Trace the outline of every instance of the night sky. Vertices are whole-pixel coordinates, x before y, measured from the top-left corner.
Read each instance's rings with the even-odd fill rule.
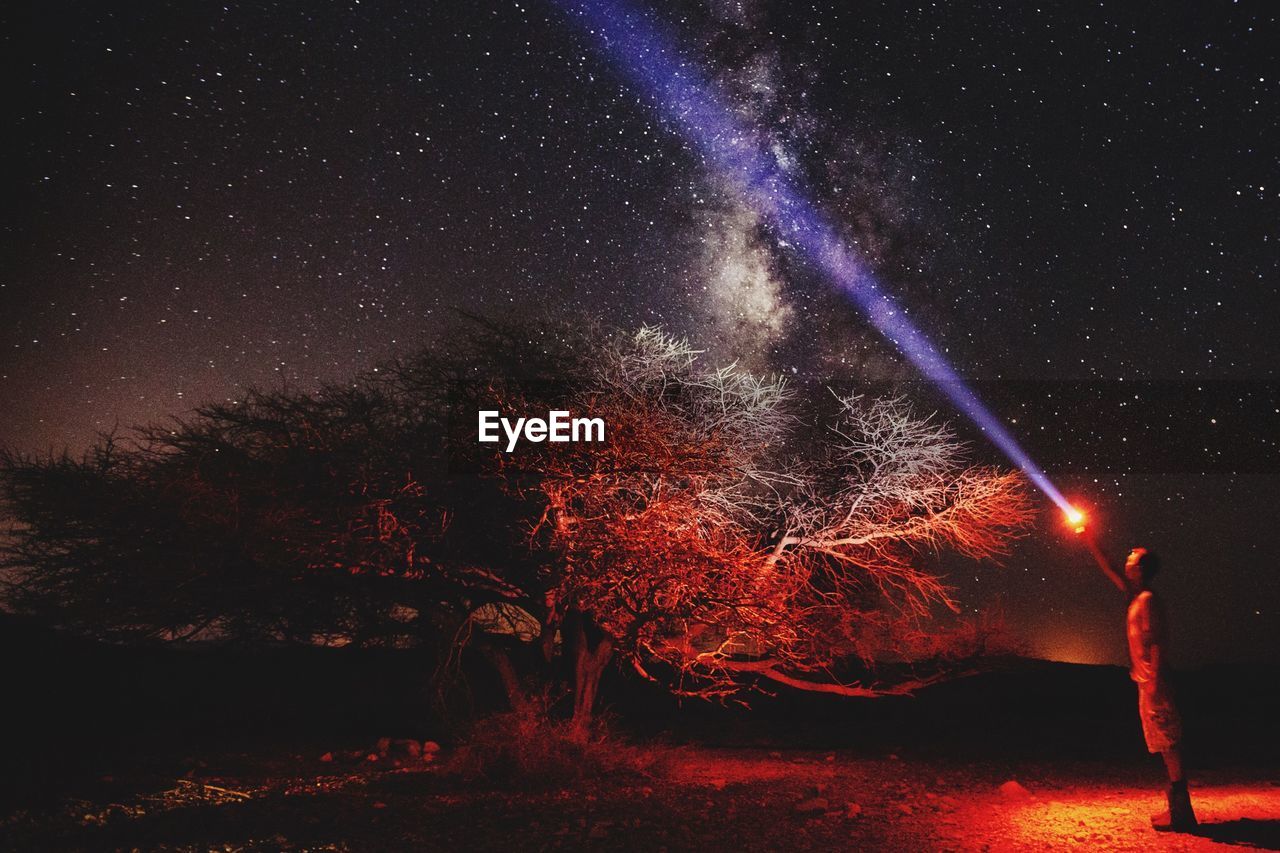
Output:
[[[84,448],[98,430],[159,420],[206,400],[236,399],[246,386],[317,388],[422,345],[457,323],[456,309],[492,316],[593,316],[624,326],[658,322],[709,349],[708,357],[786,373],[801,387],[906,382],[919,378],[818,275],[804,266],[613,69],[592,40],[547,2],[250,4],[54,2],[10,4],[2,14],[10,98],[0,314],[0,443],[35,452]],[[1186,664],[1280,658],[1280,548],[1273,531],[1280,499],[1280,31],[1273,3],[770,3],[710,1],[662,4],[658,15],[780,161],[795,170],[886,283],[1071,496],[1092,507],[1116,556],[1141,543],[1162,553],[1176,661]],[[944,562],[969,605],[1001,607],[1034,654],[1091,662],[1123,659],[1122,603],[1050,512],[999,568]],[[958,420],[927,388],[914,388],[923,406]],[[974,434],[975,459],[999,458]]]

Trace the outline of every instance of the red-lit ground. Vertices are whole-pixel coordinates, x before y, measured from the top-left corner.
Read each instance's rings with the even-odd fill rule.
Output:
[[[1159,767],[1152,763],[1063,762],[1036,764],[861,756],[850,753],[689,747],[643,749],[635,770],[562,786],[516,791],[481,782],[467,784],[418,763],[398,769],[283,756],[271,762],[244,756],[211,757],[175,776],[171,766],[101,778],[74,796],[0,815],[0,849],[435,850],[541,850],[580,849],[667,850],[880,849],[905,850],[1039,850],[1047,848],[1091,848],[1097,850],[1209,850],[1235,844],[1276,849],[1280,842],[1280,779],[1257,771],[1214,771],[1196,777],[1193,792],[1206,837],[1156,835],[1148,826],[1148,815],[1159,807]],[[1001,784],[1015,778],[1027,792],[1002,793]]]
[[[1008,847],[1029,849],[1067,843],[1106,849],[1144,850],[1156,847],[1175,850],[1217,849],[1229,842],[1259,845],[1269,842],[1273,846],[1280,837],[1280,789],[1273,785],[1208,783],[1196,790],[1196,801],[1204,837],[1171,836],[1155,838],[1141,829],[1141,819],[1153,810],[1150,791],[1106,785],[1078,786],[1051,792],[1023,804],[977,805],[961,810],[957,817],[961,826],[980,827],[984,836],[1001,839]]]
[[[829,803],[823,819],[842,818],[849,823],[847,803],[859,803],[857,821],[872,839],[883,829],[884,839],[901,848],[967,850],[1028,850],[1075,846],[1112,850],[1208,850],[1236,844],[1274,848],[1280,843],[1280,777],[1256,778],[1246,783],[1221,774],[1208,774],[1195,788],[1195,801],[1204,825],[1201,836],[1156,834],[1147,824],[1150,814],[1160,809],[1158,768],[1110,767],[1094,764],[1022,766],[1016,774],[1001,773],[999,768],[856,760],[832,753],[816,765],[812,758],[740,754],[734,757],[700,754],[690,758],[681,776],[715,785],[721,780],[749,783],[767,779],[790,783],[808,777]]]

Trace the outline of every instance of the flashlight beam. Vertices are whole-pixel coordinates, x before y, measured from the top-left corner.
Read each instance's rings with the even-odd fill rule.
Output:
[[[909,319],[905,310],[884,290],[865,261],[859,257],[797,179],[788,174],[764,140],[736,115],[699,67],[679,53],[674,42],[642,10],[625,0],[552,0],[593,39],[627,79],[655,105],[660,115],[675,124],[706,166],[728,180],[746,202],[773,226],[783,244],[794,247],[808,262],[822,271],[842,294],[859,307],[871,324],[985,434],[991,442],[1066,514],[1074,511],[1067,500],[928,338]]]

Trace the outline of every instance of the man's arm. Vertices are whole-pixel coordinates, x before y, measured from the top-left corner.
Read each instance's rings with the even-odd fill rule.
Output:
[[[1106,577],[1123,593],[1128,594],[1128,587],[1123,577],[1114,568],[1101,550],[1094,538],[1087,532],[1083,534],[1084,541],[1095,561]]]

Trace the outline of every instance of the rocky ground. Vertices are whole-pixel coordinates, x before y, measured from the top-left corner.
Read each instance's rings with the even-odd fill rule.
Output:
[[[674,701],[667,693],[620,677],[605,685],[603,724],[614,737],[585,751],[548,736],[549,730],[479,702],[501,696],[496,680],[485,693],[486,665],[468,675],[477,705],[460,706],[458,727],[437,716],[420,688],[432,662],[413,651],[333,649],[138,649],[92,644],[0,620],[0,671],[5,672],[6,724],[0,731],[0,852],[72,850],[644,850],[1037,850],[1057,848],[1194,850],[1236,845],[1280,849],[1279,669],[1250,665],[1189,671],[1180,683],[1194,801],[1205,824],[1200,836],[1161,836],[1149,829],[1148,815],[1162,807],[1160,760],[1144,755],[1131,682],[1125,669],[1012,659],[992,661],[981,674],[936,685],[915,696],[856,702],[820,695],[755,697],[750,708]],[[381,740],[381,734],[413,735],[417,741]]]
[[[629,749],[626,769],[557,784],[497,784],[483,777],[468,780],[446,770],[450,752],[386,742],[360,750],[264,758],[261,752],[210,756],[100,774],[72,794],[0,811],[0,850],[246,850],[809,850],[1032,850],[1087,847],[1102,850],[1209,850],[1231,845],[1280,849],[1280,777],[1256,770],[1214,770],[1193,778],[1195,802],[1204,825],[1199,836],[1157,835],[1148,826],[1148,815],[1161,805],[1157,761],[1020,763],[968,761],[816,751],[654,746]]]

